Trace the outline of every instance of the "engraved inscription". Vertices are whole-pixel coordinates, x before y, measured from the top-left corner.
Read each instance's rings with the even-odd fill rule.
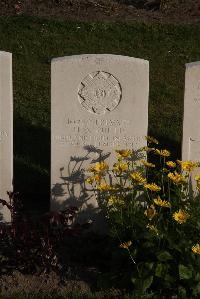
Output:
[[[4,138],[8,137],[8,133],[5,131],[0,131],[0,142],[4,140]]]
[[[111,111],[115,109],[118,105],[121,99],[122,93],[120,84],[116,78],[112,75],[106,72],[101,71],[97,71],[92,73],[85,77],[81,83],[79,88],[78,93],[79,100],[81,104],[88,112],[101,115]]]
[[[131,125],[132,125],[130,120],[122,119],[90,119],[92,118],[84,119],[76,119],[66,118],[66,123],[65,125],[68,133],[65,133],[53,136],[53,139],[57,141],[59,144],[73,146],[80,146],[91,145],[99,147],[112,147],[133,148],[143,146],[144,142],[144,136],[129,135]]]
[[[134,148],[137,146],[141,147],[144,142],[144,137],[142,136],[108,136],[100,135],[102,136],[86,135],[54,135],[53,138],[55,140],[61,144],[65,145],[76,146],[80,146],[93,145],[99,147],[115,147],[130,148]]]
[[[198,82],[198,83],[194,85],[194,91],[195,95],[194,99],[194,103],[199,105],[200,103],[200,82]]]
[[[194,98],[194,102],[198,104],[200,103],[200,98]]]

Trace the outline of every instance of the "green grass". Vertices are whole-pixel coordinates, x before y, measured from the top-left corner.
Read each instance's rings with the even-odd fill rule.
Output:
[[[167,25],[151,24],[147,25],[136,23],[131,24],[99,23],[83,23],[45,20],[26,16],[0,17],[0,50],[13,52],[14,102],[14,160],[15,188],[25,195],[27,204],[33,210],[40,206],[41,211],[48,207],[50,184],[49,186],[50,168],[50,66],[51,58],[61,56],[88,53],[107,53],[118,54],[142,58],[150,61],[150,91],[149,114],[149,134],[159,138],[175,155],[180,156],[182,133],[182,123],[184,88],[184,79],[185,63],[200,60],[200,25]]]

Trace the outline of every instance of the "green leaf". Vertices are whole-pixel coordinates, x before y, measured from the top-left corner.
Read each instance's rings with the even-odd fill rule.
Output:
[[[158,260],[161,261],[165,261],[173,259],[172,255],[168,252],[167,251],[164,251],[160,252],[157,256]]]
[[[175,282],[175,278],[172,276],[168,274],[166,274],[164,278],[165,280],[166,281],[170,283],[174,283]]]
[[[200,282],[200,273],[198,271],[195,276],[195,281]]]
[[[147,289],[150,287],[153,281],[153,276],[148,276],[150,277],[145,278],[147,279],[141,278],[136,279],[132,278],[131,280],[132,282],[135,286],[135,290],[139,292],[141,293],[139,294],[145,294]]]
[[[135,286],[135,284],[137,280],[137,278],[133,277],[131,277],[131,281]]]
[[[195,296],[200,294],[200,281],[193,289],[193,295],[195,295]]]
[[[186,289],[183,287],[179,287],[178,289],[178,293],[179,297],[177,298],[186,298],[184,299],[188,298],[187,295]]]
[[[152,269],[154,265],[154,263],[145,263],[145,265],[146,269],[151,270],[152,270]]]
[[[159,263],[159,265],[158,263],[155,271],[155,275],[158,277],[162,277],[162,274],[164,269],[163,265],[164,266],[163,264]]]
[[[153,281],[153,276],[149,276],[148,278],[144,279],[142,285],[142,290],[144,294],[146,291],[151,285]]]
[[[180,279],[185,279],[187,280],[192,278],[192,270],[189,268],[181,264],[179,266],[179,273]]]

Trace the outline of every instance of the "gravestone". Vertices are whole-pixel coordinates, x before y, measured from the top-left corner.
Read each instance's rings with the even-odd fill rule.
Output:
[[[7,191],[12,191],[13,165],[13,103],[12,80],[12,54],[5,52],[0,52],[0,198],[8,201]],[[10,222],[10,214],[8,208],[0,206],[0,221]]]
[[[116,55],[109,55],[105,54],[97,55],[90,54],[88,55],[81,55],[58,58],[52,60],[52,68],[51,73],[52,79],[51,92],[52,96],[51,103],[51,189],[52,196],[51,201],[51,210],[64,209],[67,205],[77,206],[81,209],[80,218],[84,220],[91,217],[98,226],[98,221],[100,221],[98,205],[93,195],[89,192],[85,190],[84,175],[84,171],[92,163],[105,159],[108,163],[113,161],[113,157],[115,149],[137,149],[146,145],[145,136],[147,135],[148,119],[149,68],[149,63],[145,60]]]
[[[200,161],[200,116],[199,118],[200,112],[200,62],[194,62],[192,63],[186,64],[185,85],[184,108],[183,131],[182,155],[182,160],[189,160]]]

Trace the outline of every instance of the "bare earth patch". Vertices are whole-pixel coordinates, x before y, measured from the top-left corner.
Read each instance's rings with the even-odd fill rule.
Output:
[[[34,16],[64,20],[89,21],[97,21],[126,22],[135,21],[150,22],[173,23],[198,23],[200,20],[200,4],[199,0],[162,0],[162,5],[158,4],[161,0],[118,0],[41,0],[24,0],[19,1],[13,0],[0,0],[0,16],[16,15],[25,14]],[[136,3],[143,3],[140,5],[134,3]]]

